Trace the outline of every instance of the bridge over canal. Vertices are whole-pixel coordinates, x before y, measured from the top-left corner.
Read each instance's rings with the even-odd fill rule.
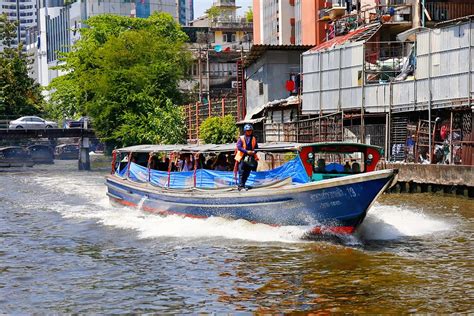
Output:
[[[80,138],[80,151],[78,159],[78,164],[79,170],[90,170],[89,147],[89,138],[96,138],[95,133],[93,129],[87,129],[75,128],[67,129],[57,128],[35,129],[12,129],[4,128],[0,130],[0,140],[11,140],[34,139],[38,139],[45,138],[49,139],[68,138]]]

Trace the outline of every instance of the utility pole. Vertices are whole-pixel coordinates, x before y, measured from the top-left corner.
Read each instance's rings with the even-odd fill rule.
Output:
[[[206,53],[207,64],[206,68],[207,76],[207,92],[208,102],[210,102],[210,71],[209,54],[209,44],[207,44]]]
[[[201,47],[199,44],[198,57],[198,64],[199,82],[199,102],[202,103],[202,92],[203,94],[202,85],[203,81],[202,74],[201,55]]]

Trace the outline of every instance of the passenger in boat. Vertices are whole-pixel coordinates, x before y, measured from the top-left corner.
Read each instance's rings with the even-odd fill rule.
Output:
[[[240,136],[237,142],[237,151],[235,156],[235,160],[239,162],[239,183],[238,187],[239,191],[243,189],[248,190],[250,187],[246,187],[246,183],[251,171],[256,171],[258,163],[258,158],[255,151],[258,147],[257,140],[253,133],[253,126],[250,124],[246,124],[244,127],[244,135]]]
[[[197,158],[198,162],[197,169],[206,169],[206,160],[203,154],[201,154],[203,153],[199,154]]]
[[[224,153],[220,153],[217,158],[212,168],[213,169],[217,171],[224,171],[228,170],[228,165],[226,157]]]
[[[319,173],[325,173],[326,171],[326,164],[325,159],[320,158],[320,159],[317,160],[317,165],[315,169],[314,168],[314,172]]]
[[[360,173],[360,164],[356,162],[355,161],[352,165],[352,173]]]
[[[182,159],[179,164],[180,166],[180,171],[184,171],[182,172],[189,171],[193,171],[194,169],[194,165],[193,161],[192,156],[191,154],[184,154],[182,157]]]
[[[215,163],[213,159],[212,158],[208,158],[210,159],[206,159],[208,160],[206,161],[204,169],[208,170],[212,170],[213,168],[214,163]]]
[[[227,160],[227,171],[234,171],[234,167],[236,162],[235,159],[235,155],[228,155]]]
[[[160,170],[160,163],[157,156],[152,156],[151,160],[150,161],[150,169],[155,170]]]
[[[164,160],[163,166],[164,170],[161,171],[168,171],[170,164],[170,160],[167,156]]]
[[[346,161],[344,167],[344,173],[350,173],[352,169],[351,170],[351,166],[349,162],[350,161]]]

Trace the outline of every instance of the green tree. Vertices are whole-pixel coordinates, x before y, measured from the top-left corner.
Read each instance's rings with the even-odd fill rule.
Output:
[[[238,129],[235,123],[235,118],[231,115],[227,115],[223,117],[210,117],[205,120],[201,125],[199,130],[200,134],[200,138],[207,144],[223,144],[235,142],[238,136]]]
[[[250,7],[249,6],[248,11],[245,12],[245,16],[246,20],[248,23],[253,22],[253,11],[251,7]]]
[[[29,68],[32,63],[31,57],[23,51],[23,44],[14,45],[17,34],[16,32],[17,26],[16,22],[9,21],[6,15],[2,14],[0,17],[0,40],[4,47],[0,54],[0,115],[5,116],[16,116],[37,114],[41,112],[43,105],[43,99],[40,86],[31,78],[28,75]]]
[[[220,8],[216,6],[213,6],[211,7],[204,12],[208,15],[208,18],[210,22],[214,22],[216,19],[221,13],[222,12]]]
[[[106,141],[122,145],[150,143],[178,143],[184,141],[185,133],[184,119],[181,110],[173,104],[180,104],[181,94],[177,85],[185,76],[190,60],[190,55],[185,50],[184,44],[187,39],[186,35],[169,14],[160,13],[153,15],[146,19],[109,15],[94,16],[86,21],[88,28],[81,29],[81,38],[61,59],[62,63],[58,68],[68,74],[54,79],[50,86],[51,94],[51,101],[47,108],[54,116],[67,115],[77,116],[87,114],[92,118],[94,128],[99,136]]]

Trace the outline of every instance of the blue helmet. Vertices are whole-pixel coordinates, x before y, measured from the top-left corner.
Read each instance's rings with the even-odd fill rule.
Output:
[[[253,132],[253,126],[250,124],[246,124],[244,127],[244,131],[247,131],[252,130]]]

